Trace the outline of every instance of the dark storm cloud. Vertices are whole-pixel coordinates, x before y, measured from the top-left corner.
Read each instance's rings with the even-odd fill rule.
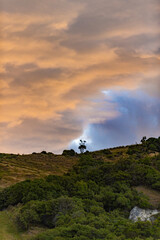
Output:
[[[111,93],[113,101],[117,103],[117,110],[119,111],[120,115],[117,117],[100,124],[93,124],[88,127],[84,136],[91,141],[91,144],[88,144],[88,148],[91,150],[101,149],[105,148],[118,146],[132,144],[139,142],[144,135],[148,137],[152,136],[157,138],[160,134],[160,100],[155,98],[150,97],[140,91],[141,92],[128,92],[118,93],[121,95],[118,95],[113,92]],[[75,146],[74,142],[71,148]]]

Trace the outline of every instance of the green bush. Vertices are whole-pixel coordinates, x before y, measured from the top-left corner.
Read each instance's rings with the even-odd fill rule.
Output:
[[[63,187],[58,184],[49,183],[46,181],[42,179],[38,179],[40,180],[35,180],[33,181],[27,180],[23,182],[18,183],[5,189],[0,192],[0,208],[1,210],[11,205],[15,205],[19,203],[24,203],[28,202],[32,200],[41,200],[53,198],[56,198],[65,193]]]
[[[70,150],[64,150],[62,154],[62,155],[67,156],[75,156],[76,154],[76,152],[72,149]]]
[[[71,214],[72,213],[80,209],[82,204],[78,200],[66,197],[60,197],[60,198],[47,201],[31,201],[22,207],[19,212],[16,218],[16,221],[20,229],[25,230],[29,228],[29,226],[33,225],[42,224],[47,227],[51,228],[55,227],[56,223],[56,222],[61,215]]]

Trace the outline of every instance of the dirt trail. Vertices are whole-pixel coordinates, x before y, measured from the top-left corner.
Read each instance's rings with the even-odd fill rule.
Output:
[[[134,188],[139,192],[143,192],[143,195],[144,193],[147,197],[148,196],[150,204],[151,203],[156,209],[160,204],[160,192],[155,190],[153,190],[147,187],[143,186],[139,186]]]

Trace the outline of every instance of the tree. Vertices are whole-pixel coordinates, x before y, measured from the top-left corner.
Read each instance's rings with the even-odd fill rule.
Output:
[[[144,144],[145,144],[145,143],[147,139],[145,135],[141,140],[141,143]]]
[[[86,148],[86,141],[84,140],[80,140],[79,147],[81,153],[85,153],[84,152]]]

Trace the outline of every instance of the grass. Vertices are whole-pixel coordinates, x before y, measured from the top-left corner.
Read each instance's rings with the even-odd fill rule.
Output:
[[[58,175],[62,175],[68,171],[77,161],[80,158],[76,156],[75,157],[71,157],[59,155],[49,154],[42,154],[38,153],[36,154],[24,155],[4,154],[0,154],[0,188],[4,188],[11,185],[24,180],[29,179],[42,178],[48,175],[53,174]]]
[[[0,213],[0,239],[3,240],[27,240],[27,238],[26,238],[20,233],[18,231],[15,225],[11,219],[11,217],[8,211],[3,211],[1,212]]]
[[[53,174],[58,175],[62,175],[72,168],[73,165],[76,164],[79,158],[79,155],[75,156],[68,156],[49,154],[43,154],[39,153],[26,155],[6,154],[0,153],[0,189],[4,188],[21,181],[28,179],[42,178],[48,175]],[[118,159],[126,154],[126,148],[120,149],[112,149],[111,152],[112,152],[111,156],[104,154],[103,151],[97,151],[90,154],[95,158],[103,159],[105,161],[114,161]]]
[[[62,175],[72,168],[74,164],[76,164],[79,159],[80,155],[73,156],[69,156],[57,155],[51,153],[45,154],[40,153],[32,154],[25,155],[7,154],[0,153],[0,189],[2,189],[18,182],[28,179],[42,178],[48,175],[52,175],[53,174],[58,175]],[[120,147],[116,148],[110,149],[111,154],[105,154],[103,150],[92,152],[90,153],[93,158],[101,159],[107,162],[116,161],[123,157],[126,158],[127,154],[128,147]]]
[[[13,218],[14,212],[11,210],[5,210],[0,212],[0,240],[29,240],[31,236],[33,236],[45,230],[44,229],[44,228],[37,227],[31,228],[28,232],[22,233],[24,232],[19,232],[17,228],[15,222],[14,224]]]

